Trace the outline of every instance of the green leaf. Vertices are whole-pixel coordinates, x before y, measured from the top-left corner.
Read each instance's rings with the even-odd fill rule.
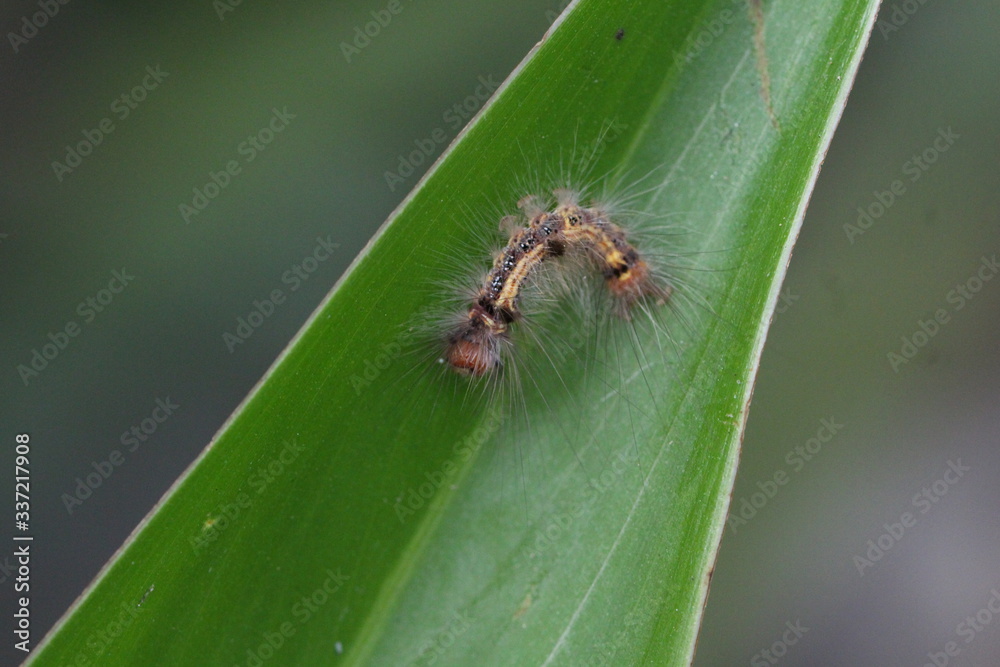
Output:
[[[843,105],[877,8],[873,0],[815,0],[803,3],[584,0],[573,5],[395,213],[244,404],[34,654],[32,664],[397,664],[689,664],[724,521],[755,370],[776,296],[817,170]],[[633,207],[686,233],[650,238],[670,255],[676,290],[669,307],[656,308],[655,322],[605,320],[589,326],[565,300],[547,316],[551,337],[526,346],[524,392],[512,419],[494,409],[462,378],[444,375],[418,341],[440,307],[440,284],[460,266],[488,265],[490,256],[474,251],[522,196],[576,165],[581,154],[591,175],[636,182]]]

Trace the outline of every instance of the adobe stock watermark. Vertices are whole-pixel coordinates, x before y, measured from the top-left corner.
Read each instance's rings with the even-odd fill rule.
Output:
[[[414,330],[408,329],[400,333],[387,343],[382,344],[379,348],[380,352],[372,359],[363,360],[364,371],[360,374],[353,372],[349,379],[356,396],[360,396],[362,391],[366,389],[386,370],[402,355],[405,347],[416,334]]]
[[[711,19],[703,20],[700,25],[689,33],[680,50],[674,53],[675,64],[682,59],[685,63],[690,63],[699,58],[703,51],[713,44],[736,20],[736,9],[727,8],[722,10]],[[734,8],[745,7],[746,0],[731,0]]]
[[[217,198],[225,188],[229,186],[234,178],[242,172],[243,166],[252,162],[261,153],[285,130],[296,115],[289,113],[286,106],[280,110],[272,108],[272,114],[266,125],[253,134],[248,136],[235,147],[235,151],[242,159],[235,158],[227,161],[221,170],[208,172],[209,180],[201,186],[194,186],[191,202],[178,205],[180,215],[186,224],[205,210],[211,202]]]
[[[449,483],[459,470],[461,462],[469,461],[499,428],[502,422],[500,410],[491,410],[484,421],[475,429],[452,447],[452,456],[444,461],[437,469],[423,473],[426,481],[399,494],[395,499],[393,508],[398,520],[401,524],[422,509],[446,483]]]
[[[900,30],[920,8],[926,4],[929,0],[904,0],[901,2],[894,2],[891,6],[891,12],[888,7],[883,4],[877,21],[876,26],[886,42],[889,38],[889,35]]]
[[[395,171],[385,171],[384,176],[387,186],[392,192],[415,173],[416,169],[436,156],[440,149],[483,105],[500,85],[500,81],[494,80],[493,75],[480,76],[478,78],[478,84],[470,95],[446,108],[442,114],[442,120],[449,129],[450,133],[442,127],[438,127],[431,131],[427,137],[413,140],[416,150],[399,155]]]
[[[776,640],[768,647],[753,655],[750,661],[751,667],[766,667],[777,664],[788,652],[789,648],[797,644],[810,628],[803,625],[799,618],[794,622],[786,621],[785,628],[780,639]]]
[[[460,636],[464,634],[470,627],[472,620],[465,612],[455,612],[448,622],[438,629],[432,637],[425,640],[421,645],[416,659],[409,665],[420,666],[429,666],[435,664],[441,658]]]
[[[197,556],[219,539],[221,535],[239,520],[254,504],[255,497],[262,495],[272,483],[284,473],[299,457],[305,450],[305,446],[298,443],[296,439],[283,441],[281,450],[265,464],[256,466],[247,478],[245,484],[253,493],[241,489],[230,501],[221,503],[214,508],[203,523],[197,535],[189,537],[189,543]]]
[[[36,4],[41,10],[21,17],[19,32],[8,32],[7,37],[15,54],[19,53],[20,48],[33,38],[38,35],[40,30],[46,26],[50,20],[58,14],[62,6],[68,4],[70,0],[39,0]]]
[[[339,593],[351,577],[338,570],[326,569],[324,581],[311,592],[302,596],[291,607],[286,620],[265,631],[261,636],[257,646],[247,649],[241,662],[235,663],[239,667],[261,667],[275,656],[279,650],[333,598]]]
[[[909,335],[901,336],[901,345],[898,351],[893,350],[887,353],[887,360],[893,371],[897,373],[901,367],[911,362],[917,355],[941,330],[944,325],[951,321],[954,314],[964,309],[968,304],[997,274],[1000,269],[996,254],[989,256],[983,255],[977,268],[966,280],[955,285],[943,298],[948,307],[939,307],[926,319],[918,319],[916,329]]]
[[[573,525],[581,519],[586,509],[592,506],[606,493],[617,485],[627,470],[634,469],[638,460],[633,443],[621,448],[608,465],[599,476],[590,478],[585,488],[584,497],[575,507],[550,515],[542,526],[536,529],[529,542],[522,546],[521,556],[527,560],[538,557],[565,536]]]
[[[974,641],[976,637],[989,628],[1000,613],[1000,591],[994,586],[990,591],[990,597],[982,608],[975,613],[968,616],[956,625],[954,634],[957,638],[961,638],[966,646]],[[954,658],[961,654],[962,647],[956,639],[951,639],[938,651],[927,652],[927,660],[922,667],[948,667]]]
[[[396,497],[393,509],[401,523],[424,507],[434,496],[460,470],[454,459],[468,461],[472,456],[500,427],[503,422],[503,413],[501,408],[492,408],[484,422],[461,441],[453,446],[453,457],[447,460],[436,470],[425,472],[426,481],[415,487],[411,487]],[[584,507],[609,489],[625,471],[625,465],[634,454],[634,444],[629,444],[612,462],[610,470],[606,470],[597,478],[592,478],[587,489],[587,496],[578,509],[571,514],[578,517]],[[589,339],[580,332],[592,330],[589,319],[597,317],[596,311],[588,314],[584,325],[576,328],[561,341],[565,345],[555,346],[548,352],[548,360],[558,366],[571,354],[585,345]],[[364,380],[366,386],[399,355],[396,349],[388,346],[383,346],[386,351],[384,362],[379,363],[380,355],[373,366],[373,378]],[[553,530],[562,530],[572,522],[573,516],[568,514],[552,517],[549,523]],[[360,392],[360,385],[355,385],[356,393]],[[356,382],[357,376],[351,376],[352,383]]]
[[[126,460],[126,452],[131,454],[137,451],[158,429],[181,405],[174,403],[168,396],[164,399],[157,397],[149,414],[120,435],[121,449],[112,449],[104,460],[91,462],[91,470],[82,477],[78,476],[72,493],[63,492],[61,499],[68,514],[72,515],[75,510],[94,494]]]
[[[54,333],[50,331],[47,335],[48,342],[42,344],[40,348],[36,347],[31,350],[30,358],[26,364],[18,364],[15,369],[24,385],[28,386],[31,380],[36,378],[64,351],[68,348],[74,338],[80,335],[83,330],[80,321],[71,318],[61,329]],[[83,325],[92,324],[110,305],[136,277],[123,268],[119,270],[113,270],[106,287],[99,290],[93,295],[87,297],[77,305],[76,312],[82,320]]]
[[[790,286],[784,284],[781,289],[775,309],[774,315],[772,319],[777,319],[777,316],[785,313],[800,299],[800,295],[793,292]]]
[[[96,661],[112,647],[118,638],[123,636],[143,610],[142,604],[134,604],[123,600],[117,607],[105,613],[102,618],[111,618],[107,622],[101,621],[101,627],[91,632],[83,642],[83,646],[72,659],[67,659],[64,664],[78,666],[87,666],[102,664]],[[113,616],[116,610],[118,615]]]
[[[71,145],[66,145],[63,161],[55,160],[50,164],[57,181],[61,183],[67,175],[71,173],[82,164],[84,158],[89,156],[116,128],[113,116],[107,116],[96,123],[94,128],[81,130],[82,139]],[[170,75],[158,66],[147,66],[145,75],[140,82],[114,99],[109,106],[112,115],[120,121],[126,121],[140,104],[146,100],[148,95],[159,87],[162,82]]]
[[[742,496],[737,506],[731,508],[727,521],[728,526],[735,534],[742,527],[748,524],[778,493],[781,487],[786,485],[794,474],[801,472],[804,468],[822,449],[823,445],[829,443],[844,426],[836,422],[834,417],[820,419],[819,427],[814,436],[806,440],[803,444],[795,446],[786,453],[784,459],[790,471],[780,467],[767,479],[756,482],[757,491],[748,496]]]
[[[222,335],[223,342],[230,354],[249,339],[281,305],[285,303],[289,295],[299,290],[306,281],[318,270],[321,265],[331,257],[340,244],[331,241],[331,234],[326,237],[317,237],[315,245],[311,253],[285,271],[281,277],[281,282],[288,287],[288,292],[280,288],[274,288],[265,298],[253,300],[252,308],[245,316],[241,315],[236,318],[236,326],[232,333],[226,330]]]
[[[911,503],[915,509],[920,510],[916,514],[909,511],[903,512],[895,522],[883,524],[884,531],[874,538],[867,541],[864,555],[856,554],[852,560],[861,577],[879,561],[897,544],[901,541],[907,531],[915,527],[921,515],[925,515],[931,511],[964,476],[972,468],[962,465],[961,458],[948,461],[942,475],[913,496]]]
[[[377,37],[383,30],[389,26],[395,16],[401,14],[405,7],[401,0],[389,0],[383,8],[370,11],[371,21],[355,26],[351,41],[341,41],[340,48],[348,64],[367,47],[371,44],[373,39]]]
[[[886,190],[873,191],[873,200],[866,206],[857,207],[858,218],[855,223],[845,223],[843,227],[849,243],[853,245],[857,238],[869,230],[893,205],[901,197],[908,191],[906,183],[901,177],[892,181]],[[938,133],[929,146],[920,153],[914,155],[902,165],[901,172],[909,183],[916,183],[938,161],[942,154],[948,151],[961,136],[955,133],[949,125],[948,129],[938,127]]]

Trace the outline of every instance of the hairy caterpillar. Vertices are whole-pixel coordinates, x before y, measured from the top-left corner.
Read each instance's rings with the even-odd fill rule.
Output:
[[[672,289],[669,284],[661,284],[639,252],[628,240],[626,232],[612,220],[609,211],[599,205],[581,206],[579,193],[569,189],[558,189],[553,192],[558,203],[554,210],[548,212],[540,197],[530,195],[519,201],[518,206],[527,218],[527,226],[517,227],[517,216],[507,216],[500,224],[512,232],[507,244],[495,257],[492,267],[465,318],[447,336],[447,347],[444,358],[452,369],[475,376],[483,376],[497,371],[503,366],[503,351],[509,342],[509,326],[521,318],[519,304],[525,287],[546,261],[575,254],[584,262],[593,266],[602,277],[615,302],[614,313],[626,320],[633,305],[644,297],[653,297],[660,306],[669,298]]]

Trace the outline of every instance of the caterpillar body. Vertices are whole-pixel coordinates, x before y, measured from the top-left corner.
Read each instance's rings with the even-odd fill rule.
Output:
[[[601,276],[613,303],[612,312],[622,319],[629,319],[632,307],[641,300],[649,298],[662,306],[670,296],[673,287],[657,277],[641,253],[629,240],[626,231],[612,219],[609,209],[598,204],[581,205],[579,192],[569,189],[553,190],[557,206],[548,211],[541,197],[530,195],[518,202],[523,216],[507,216],[501,222],[501,227],[511,232],[508,242],[496,255],[492,266],[464,318],[447,333],[444,359],[451,368],[460,373],[479,377],[499,372],[503,364],[504,350],[510,343],[510,327],[521,318],[520,302],[524,291],[545,263],[570,257],[589,267]],[[526,218],[526,225],[517,224]]]

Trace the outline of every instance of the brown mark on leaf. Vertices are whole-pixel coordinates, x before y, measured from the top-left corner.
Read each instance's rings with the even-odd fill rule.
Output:
[[[514,619],[517,619],[524,615],[530,608],[533,602],[532,594],[529,590],[519,607],[515,612],[513,616]]]
[[[774,112],[771,99],[769,67],[767,57],[764,30],[764,17],[762,0],[748,0],[749,15],[754,27],[754,34],[753,38],[757,69],[761,80],[761,88],[760,92],[772,125],[775,129],[780,131],[780,126]]]

